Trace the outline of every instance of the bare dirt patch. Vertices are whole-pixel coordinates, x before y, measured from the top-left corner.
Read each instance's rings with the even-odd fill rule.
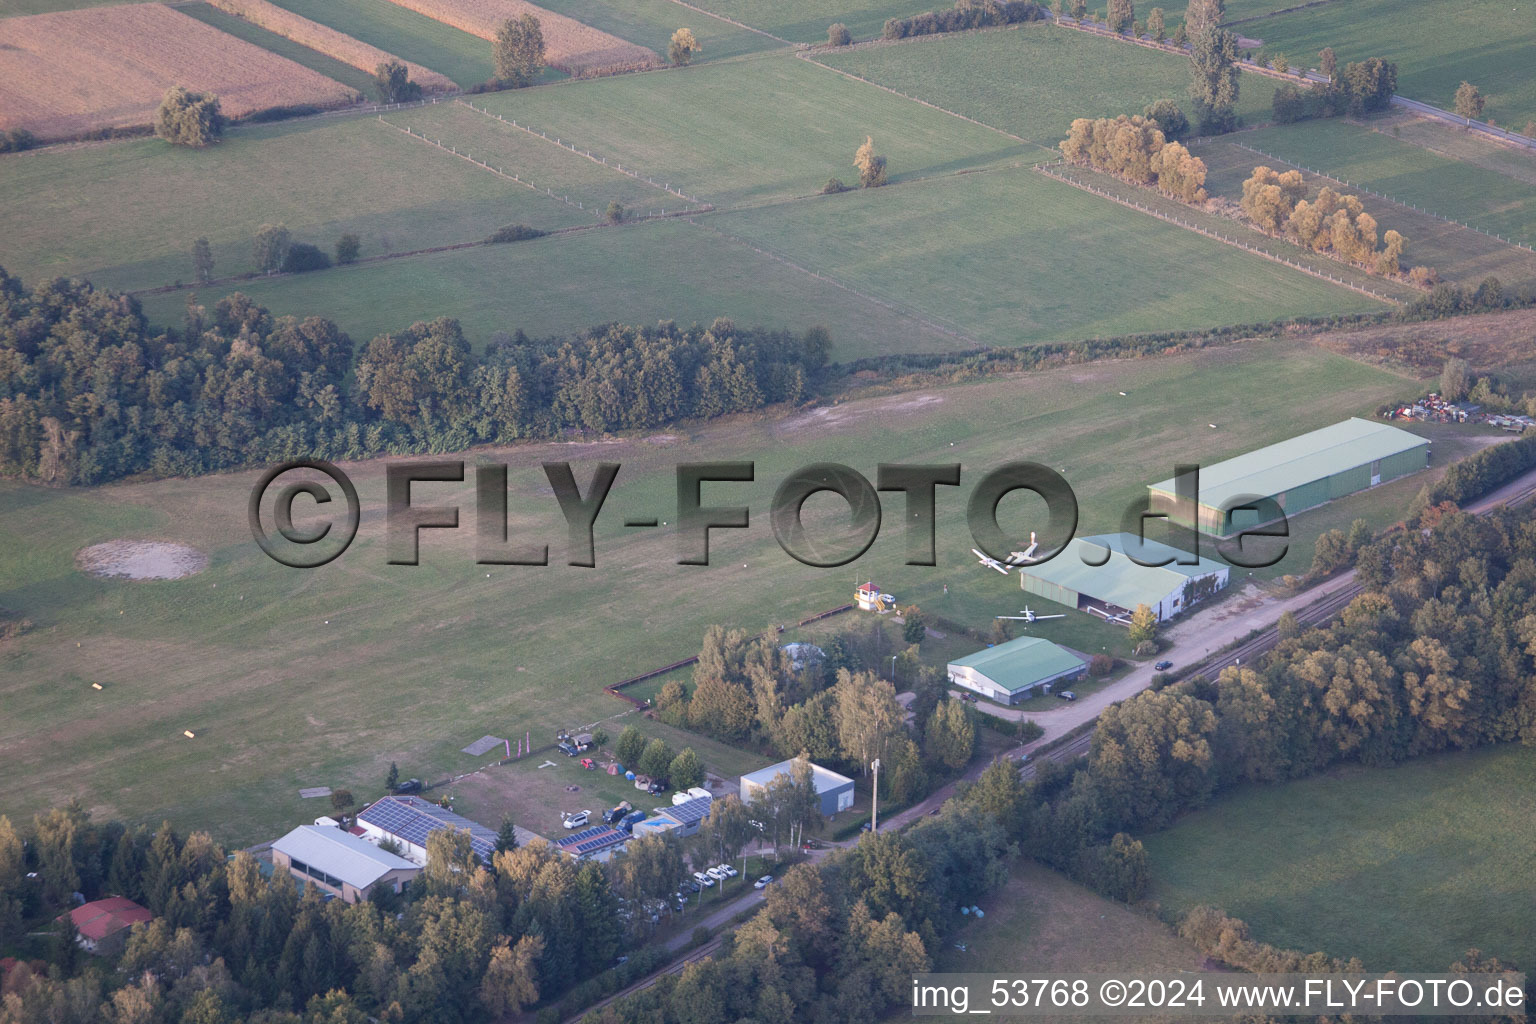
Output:
[[[0,19],[0,129],[25,129],[45,140],[71,139],[100,129],[147,126],[167,90],[173,85],[219,96],[224,115],[237,118],[265,109],[309,104],[328,107],[352,103],[356,92],[302,65],[239,39],[160,3],[143,3]]]
[[[114,540],[82,549],[77,556],[77,566],[83,571],[100,577],[136,580],[174,580],[197,574],[207,568],[208,560],[205,554],[185,545],[169,542]]]
[[[1497,313],[1457,317],[1453,320],[1418,323],[1392,323],[1355,330],[1325,332],[1308,338],[1311,343],[1358,360],[1408,372],[1421,378],[1439,374],[1448,356],[1464,357],[1475,370],[1494,369],[1530,361],[1533,357],[1532,339],[1536,337],[1536,309],[1523,309]]]

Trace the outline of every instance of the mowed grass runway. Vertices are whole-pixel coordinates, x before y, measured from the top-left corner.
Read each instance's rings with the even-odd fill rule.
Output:
[[[1173,911],[1208,902],[1249,923],[1255,939],[1282,947],[1362,959],[1368,971],[1443,971],[1473,946],[1523,968],[1536,960],[1536,933],[1530,928],[1536,843],[1536,749],[1511,745],[1465,753],[1445,754],[1378,769],[1345,767],[1318,777],[1277,786],[1247,787],[1179,820],[1169,831],[1144,837],[1154,878],[1154,898]]]
[[[819,51],[810,58],[954,111],[1029,140],[1057,155],[1056,144],[1065,137],[1074,118],[1138,114],[1156,99],[1171,98],[1188,111],[1189,62],[1183,57],[1042,23],[1033,23],[1017,27],[964,34],[927,36],[899,43],[842,51]],[[1276,81],[1260,75],[1242,75],[1237,110],[1247,124],[1268,120]]]
[[[1536,21],[1528,5],[1510,0],[1449,0],[1445,2],[1404,4],[1399,0],[1335,0],[1329,3],[1245,22],[1237,28],[1246,37],[1262,39],[1267,53],[1284,52],[1296,66],[1315,67],[1320,49],[1333,47],[1340,64],[1379,56],[1398,63],[1398,93],[1450,111],[1459,82],[1467,79],[1478,85],[1488,103],[1484,115],[1517,130],[1536,115],[1536,76],[1531,75],[1531,55],[1536,46]]]
[[[848,601],[855,576],[872,576],[898,597],[938,582],[992,596],[990,616],[1019,608],[1017,583],[975,566],[964,521],[965,495],[983,473],[1009,460],[1032,457],[1062,470],[1078,493],[1083,533],[1114,527],[1124,506],[1179,458],[1219,459],[1363,411],[1410,388],[1401,377],[1299,344],[1263,343],[1158,360],[1085,365],[961,386],[848,402],[784,418],[776,411],[645,439],[530,445],[484,455],[509,460],[513,537],[551,545],[548,568],[483,567],[473,564],[473,483],[417,486],[417,502],[460,504],[464,529],[424,536],[420,566],[386,565],[382,511],[384,461],[347,466],[362,496],[362,533],[345,555],[318,571],[289,570],[262,556],[250,538],[245,509],[255,472],[75,490],[0,484],[0,605],[33,618],[35,630],[0,647],[0,738],[11,784],[0,795],[0,812],[18,818],[78,795],[100,814],[207,828],[236,843],[264,840],[324,810],[297,797],[300,786],[334,785],[374,794],[391,760],[407,775],[434,778],[481,764],[458,749],[484,734],[550,736],[557,727],[592,722],[625,710],[601,686],[692,653],[710,622],[760,631]],[[937,568],[903,567],[906,543],[893,512],[871,552],[844,570],[810,570],[779,551],[765,517],[768,499],[786,474],[815,461],[843,461],[872,476],[879,461],[964,463],[963,487],[939,495]],[[677,463],[728,458],[757,460],[756,483],[705,486],[705,503],[750,505],[751,529],[714,531],[708,568],[681,567],[674,529],[626,530],[618,523],[640,514],[675,521]],[[572,459],[582,482],[597,459],[624,465],[598,524],[598,569],[566,567],[565,529],[538,464],[547,459]],[[79,548],[122,537],[188,542],[211,556],[208,571],[180,581],[137,583],[84,576],[73,565]],[[1004,510],[1009,528],[1033,528],[1028,507]]]

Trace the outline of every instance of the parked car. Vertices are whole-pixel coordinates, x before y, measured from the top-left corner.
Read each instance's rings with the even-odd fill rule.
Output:
[[[717,868],[724,873],[728,877],[737,877],[740,873],[729,864],[721,863]]]
[[[421,780],[417,778],[410,778],[396,786],[394,792],[397,794],[409,794],[419,792],[423,788],[423,784]]]
[[[643,810],[636,810],[627,814],[622,818],[617,827],[623,831],[632,832],[634,824],[645,819],[649,815]]]
[[[1173,667],[1173,662],[1170,660],[1163,660],[1158,662],[1154,665],[1154,669],[1159,672],[1165,672]]]
[[[667,787],[663,782],[652,782],[647,788],[647,792],[652,795],[658,794],[666,791]]]
[[[564,816],[563,822],[565,829],[571,830],[585,826],[590,822],[590,812],[587,810],[582,810],[569,815]]]
[[[871,823],[868,821],[861,823],[860,832],[869,832],[871,829]]]
[[[558,749],[569,757],[576,757],[579,752],[576,746],[566,741],[560,741],[557,745]]]
[[[685,879],[681,884],[680,888],[685,890],[691,894],[698,894],[701,890],[700,886],[694,881]]]
[[[1057,692],[1057,696],[1062,699],[1069,701],[1075,701],[1077,697],[1074,691],[1068,690]]]
[[[721,882],[725,881],[728,875],[718,867],[705,868],[705,874],[714,879]]]
[[[757,880],[754,884],[754,889],[764,889],[774,881],[773,875],[764,875]]]
[[[823,844],[819,841],[815,839],[805,839],[802,844],[802,848],[805,850],[813,850],[822,848]]]
[[[715,883],[715,879],[702,871],[695,871],[692,876],[697,883],[705,888],[713,887]]]
[[[754,820],[749,820],[749,825],[761,833],[765,831],[765,827],[762,822]]]

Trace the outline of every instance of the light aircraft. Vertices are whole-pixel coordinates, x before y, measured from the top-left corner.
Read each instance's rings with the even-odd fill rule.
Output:
[[[1012,616],[1004,615],[994,616],[998,619],[1016,620],[1031,623],[1053,619],[1064,618],[1066,614],[1038,615],[1027,606],[1022,610],[1022,614]]]
[[[1038,547],[1035,534],[1032,530],[1030,537],[1030,542],[1025,550],[1011,552],[1005,563],[1010,567],[1017,567],[1030,561]]]
[[[979,564],[997,571],[1006,575],[1011,571],[1001,562],[985,554],[978,549],[973,548],[973,553],[979,558]]]

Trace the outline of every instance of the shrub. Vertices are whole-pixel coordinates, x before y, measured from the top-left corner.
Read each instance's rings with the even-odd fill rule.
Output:
[[[517,242],[541,237],[547,233],[524,224],[509,224],[498,229],[485,239],[486,242],[496,244]]]
[[[1280,86],[1274,94],[1272,102],[1272,120],[1279,124],[1292,123],[1306,119],[1309,115],[1309,106],[1303,92],[1294,85],[1288,83]]]
[[[678,28],[671,37],[668,49],[668,59],[676,66],[685,66],[690,64],[695,54],[701,51],[702,48],[689,28]]]
[[[1176,102],[1171,99],[1160,99],[1144,108],[1143,116],[1156,122],[1168,142],[1183,140],[1188,135],[1190,127],[1188,119]]]
[[[867,136],[866,141],[856,152],[854,166],[860,171],[860,185],[865,188],[878,187],[886,184],[886,158],[874,152],[872,137]]]
[[[331,258],[316,246],[306,243],[295,243],[289,247],[281,265],[282,271],[286,273],[300,273],[323,269],[331,267]]]
[[[604,215],[605,220],[611,224],[616,224],[622,222],[626,216],[626,212],[624,208],[617,200],[610,202],[605,210]]]
[[[1107,676],[1113,671],[1114,659],[1106,654],[1099,653],[1092,656],[1089,663],[1088,670],[1089,674],[1096,678],[1103,678]]]
[[[833,177],[828,180],[821,190],[821,194],[827,195],[840,193],[849,190],[849,187],[839,179]]]
[[[908,37],[1014,24],[1046,18],[1045,8],[1031,0],[1002,0],[998,2],[978,2],[974,0],[959,0],[953,8],[928,12],[904,19],[892,18],[885,21],[881,38],[892,40]]]
[[[173,86],[166,94],[157,112],[154,129],[157,136],[173,144],[195,147],[202,147],[215,142],[221,137],[225,122],[217,96],[194,93],[180,86]]]
[[[835,46],[847,46],[852,42],[851,34],[845,24],[839,22],[828,26],[828,45]]]
[[[335,244],[335,257],[336,263],[346,265],[357,261],[360,250],[360,239],[356,234],[348,233],[339,237]]]
[[[422,91],[420,85],[409,80],[408,70],[404,64],[396,60],[381,63],[375,68],[374,87],[380,103],[397,103],[414,101],[420,98]]]

